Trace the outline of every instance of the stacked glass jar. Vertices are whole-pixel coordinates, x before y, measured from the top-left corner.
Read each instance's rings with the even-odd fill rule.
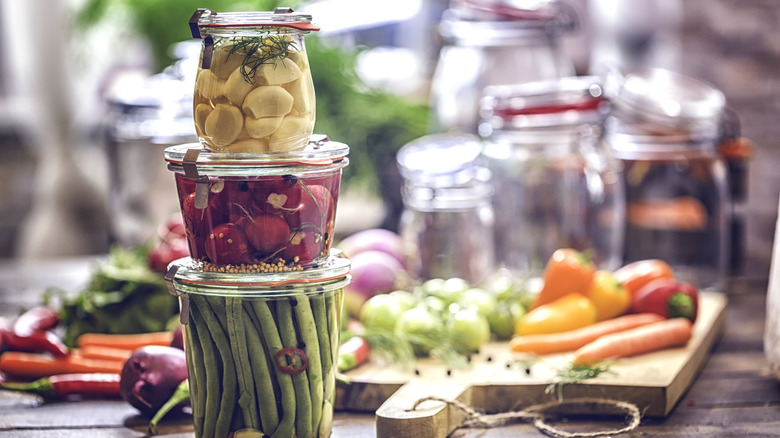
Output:
[[[330,250],[342,169],[348,164],[348,146],[312,134],[315,110],[314,92],[303,37],[316,29],[309,16],[278,8],[275,12],[226,13],[198,10],[190,21],[194,37],[204,40],[194,95],[194,120],[200,143],[175,146],[164,151],[169,170],[174,172],[191,257],[171,263],[166,277],[171,293],[180,297],[195,431],[198,437],[229,437],[240,431],[248,436],[330,436],[335,392],[335,376],[343,289],[349,281],[349,261]]]
[[[676,276],[701,288],[723,289],[728,271],[730,199],[727,170],[718,148],[731,123],[725,116],[725,97],[722,92],[704,81],[665,69],[646,69],[608,76],[607,94],[613,106],[608,120],[605,141],[624,166],[623,178],[626,186],[626,234],[623,253],[626,262],[649,258],[661,258],[674,267]]]
[[[557,248],[571,248],[589,252],[596,263],[606,269],[614,269],[620,265],[623,233],[624,199],[619,163],[601,143],[602,125],[606,112],[606,104],[599,79],[592,77],[569,77],[510,86],[495,86],[486,88],[483,101],[480,133],[485,140],[482,156],[492,173],[495,192],[493,203],[496,217],[495,241],[498,264],[523,280],[540,277],[548,260]]]

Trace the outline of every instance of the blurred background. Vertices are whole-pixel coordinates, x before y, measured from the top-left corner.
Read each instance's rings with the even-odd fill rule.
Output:
[[[192,120],[192,92],[201,42],[192,39],[187,21],[198,6],[218,11],[273,10],[280,2],[268,0],[194,2],[189,0],[0,0],[0,197],[0,257],[33,259],[106,253],[112,244],[140,245],[154,238],[157,226],[179,210],[172,177],[161,155],[165,146],[196,141]],[[576,30],[560,35],[560,49],[579,75],[598,73],[606,66],[628,69],[644,66],[662,67],[707,80],[725,93],[729,107],[740,117],[742,135],[753,143],[752,155],[748,165],[744,241],[744,273],[765,276],[769,269],[780,187],[780,150],[775,146],[780,135],[780,28],[780,4],[773,0],[644,0],[640,2],[615,2],[607,0],[569,0],[569,6],[579,18]],[[322,31],[306,37],[317,97],[316,131],[351,146],[350,165],[345,171],[336,231],[343,235],[368,227],[397,228],[400,197],[394,153],[407,142],[438,129],[431,115],[430,100],[433,78],[444,42],[438,29],[443,13],[450,5],[447,0],[325,0],[308,2],[288,1],[282,4],[310,13]]]

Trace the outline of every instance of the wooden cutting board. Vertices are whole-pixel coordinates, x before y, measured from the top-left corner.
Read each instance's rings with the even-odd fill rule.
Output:
[[[565,368],[571,359],[572,353],[541,356],[532,361],[530,357],[510,352],[507,343],[490,343],[474,356],[467,368],[449,369],[436,359],[421,359],[409,370],[397,365],[370,361],[347,374],[350,384],[338,384],[335,409],[342,410],[376,412],[378,437],[446,437],[462,422],[463,414],[454,407],[435,401],[426,401],[413,411],[409,410],[417,401],[427,396],[458,400],[481,412],[493,413],[504,412],[554,400],[556,396],[545,391],[550,384],[557,381],[556,371]],[[595,397],[626,401],[637,405],[645,416],[664,417],[669,413],[688,388],[708,357],[711,348],[724,329],[727,298],[721,293],[701,292],[699,313],[692,338],[686,346],[623,359],[611,367],[612,372],[580,383],[562,385],[562,398]],[[594,406],[570,408],[577,413],[599,413]]]

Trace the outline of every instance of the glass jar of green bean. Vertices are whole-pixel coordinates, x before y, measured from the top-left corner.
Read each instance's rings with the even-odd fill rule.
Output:
[[[349,283],[349,259],[333,255],[318,267],[299,272],[287,272],[256,275],[210,272],[199,268],[198,262],[185,258],[171,264],[167,277],[171,292],[180,297],[182,322],[185,326],[185,344],[195,433],[197,437],[225,438],[239,431],[260,436],[329,437],[332,429],[336,367],[343,289]]]

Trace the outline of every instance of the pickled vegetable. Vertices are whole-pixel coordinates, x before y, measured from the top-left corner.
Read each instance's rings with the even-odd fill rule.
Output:
[[[313,85],[302,36],[286,33],[285,29],[272,29],[262,36],[222,38],[215,38],[210,66],[204,70],[201,65],[197,76],[193,103],[196,132],[203,146],[212,151],[235,153],[257,153],[294,151],[304,149],[313,130],[315,118],[315,98]]]

